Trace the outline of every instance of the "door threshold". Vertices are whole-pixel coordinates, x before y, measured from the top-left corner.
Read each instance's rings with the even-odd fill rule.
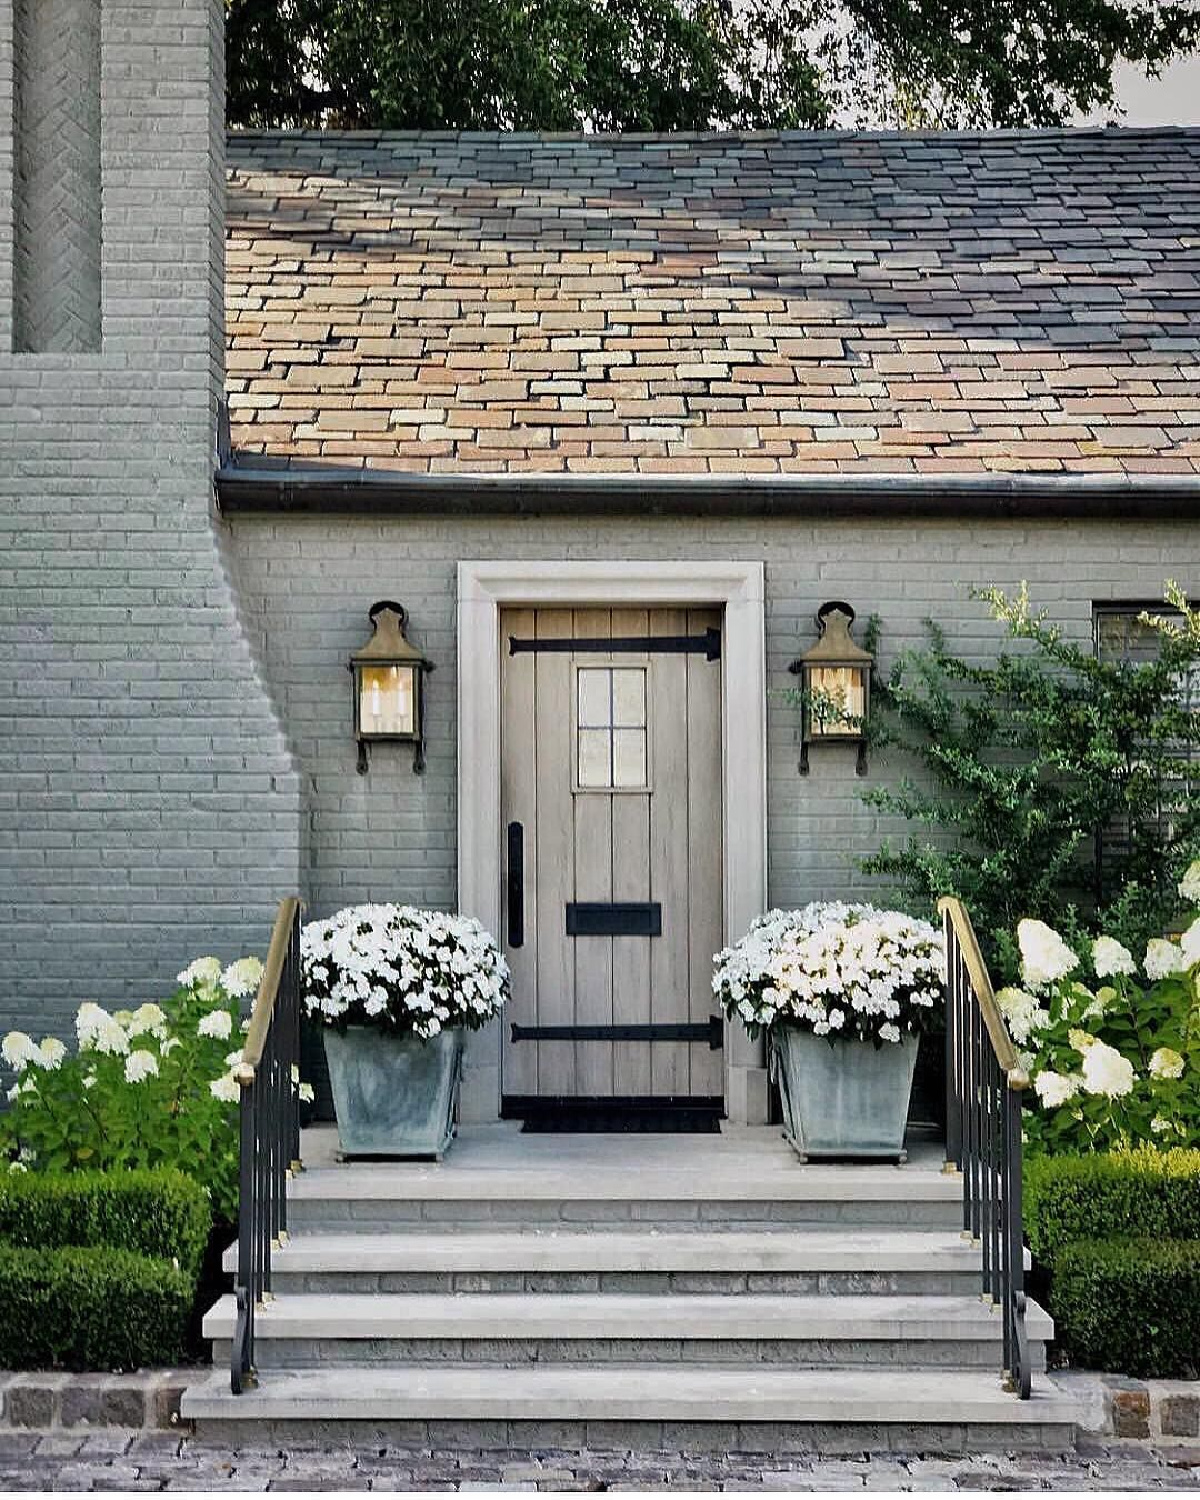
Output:
[[[524,1133],[636,1134],[720,1133],[725,1104],[720,1097],[691,1098],[674,1096],[581,1099],[573,1097],[509,1096],[502,1103],[501,1118],[522,1120]]]

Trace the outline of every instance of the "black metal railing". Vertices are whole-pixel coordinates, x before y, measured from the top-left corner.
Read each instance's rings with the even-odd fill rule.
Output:
[[[944,924],[947,958],[946,1052],[947,1064],[947,1164],[961,1172],[963,1180],[963,1233],[981,1246],[983,1292],[1002,1316],[1004,1378],[1007,1386],[1024,1400],[1030,1396],[1031,1372],[1025,1324],[1024,1255],[1022,1224],[1022,1157],[1021,1092],[1029,1083],[1000,1012],[968,913],[959,899],[948,897],[938,901]]]
[[[299,1116],[300,1008],[300,900],[294,896],[280,902],[263,973],[236,1075],[240,1086],[240,1169],[238,1259],[235,1288],[237,1319],[231,1357],[231,1390],[236,1395],[255,1383],[254,1342],[256,1312],[271,1294],[271,1252],[287,1239],[287,1181],[300,1167]]]

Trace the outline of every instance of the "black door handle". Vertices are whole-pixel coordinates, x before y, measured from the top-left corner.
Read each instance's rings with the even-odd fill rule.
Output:
[[[518,820],[508,824],[508,865],[507,888],[508,926],[508,946],[513,949],[522,947],[524,940],[524,853],[523,826]]]

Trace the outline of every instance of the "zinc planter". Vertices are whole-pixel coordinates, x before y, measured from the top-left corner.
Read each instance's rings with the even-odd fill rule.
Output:
[[[797,1027],[776,1025],[770,1034],[788,1138],[802,1159],[848,1157],[905,1159],[904,1138],[919,1038],[907,1033],[900,1043],[875,1044],[854,1039],[830,1040]]]
[[[349,1026],[343,1032],[328,1027],[323,1036],[342,1152],[347,1157],[442,1158],[455,1132],[464,1039],[462,1030],[447,1030],[428,1041],[410,1034],[392,1035],[366,1026]]]

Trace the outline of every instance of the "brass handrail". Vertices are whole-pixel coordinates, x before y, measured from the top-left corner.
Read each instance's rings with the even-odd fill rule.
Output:
[[[1030,1079],[1027,1072],[1020,1066],[1020,1059],[996,1000],[992,984],[968,913],[960,898],[946,895],[937,901],[938,912],[950,920],[957,936],[963,962],[967,968],[996,1057],[1005,1074],[1010,1088],[1018,1091],[1028,1087]]]
[[[258,990],[251,1014],[250,1024],[242,1049],[242,1058],[234,1072],[242,1086],[251,1083],[260,1064],[278,994],[280,982],[296,916],[301,904],[299,896],[290,896],[280,901]]]

